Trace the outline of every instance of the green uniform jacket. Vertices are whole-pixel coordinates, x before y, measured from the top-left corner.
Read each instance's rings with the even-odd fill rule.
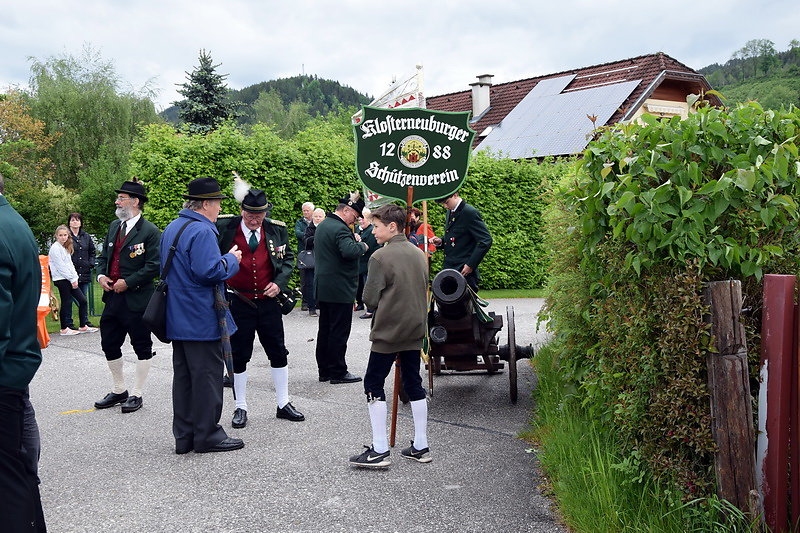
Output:
[[[283,291],[287,291],[290,277],[294,267],[294,255],[289,246],[287,229],[285,222],[265,218],[262,224],[262,238],[266,238],[274,275],[273,282]],[[241,225],[242,216],[226,217],[217,219],[217,226],[219,230],[219,244],[221,253],[226,254],[232,246],[236,230]],[[284,245],[283,257],[277,249]]]
[[[41,363],[42,357],[37,338],[37,310],[42,284],[42,272],[38,257],[38,246],[27,223],[9,204],[5,197],[0,194],[0,386],[23,390],[27,387]]]
[[[142,216],[126,236],[119,258],[120,273],[129,288],[125,292],[127,305],[130,311],[139,313],[144,311],[154,290],[154,279],[159,275],[160,267],[160,246],[161,232],[154,224],[148,221]],[[121,222],[115,219],[110,225],[97,260],[96,268],[99,275],[109,276],[109,271],[114,242],[117,236]],[[104,292],[102,301],[106,302],[111,292]]]
[[[368,247],[366,252],[361,257],[359,263],[359,275],[367,274],[368,268],[369,260],[373,253],[381,247],[378,243],[373,232],[374,227],[371,223],[368,227],[360,231],[362,242],[366,243]]]
[[[492,237],[478,210],[463,200],[454,213],[448,212],[444,233],[441,246],[445,254],[443,268],[459,270],[466,264],[472,268],[479,280],[478,266],[492,245]]]
[[[356,242],[353,233],[340,217],[331,213],[319,225],[316,230],[314,243],[315,269],[314,287],[317,301],[332,303],[353,303],[357,292],[359,260],[366,250],[367,246],[363,243]]]

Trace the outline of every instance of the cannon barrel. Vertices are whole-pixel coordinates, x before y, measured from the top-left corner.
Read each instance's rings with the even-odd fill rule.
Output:
[[[468,315],[471,311],[471,300],[467,283],[463,275],[459,271],[452,269],[444,269],[437,274],[432,283],[432,292],[440,314],[443,318],[451,320],[458,320]]]

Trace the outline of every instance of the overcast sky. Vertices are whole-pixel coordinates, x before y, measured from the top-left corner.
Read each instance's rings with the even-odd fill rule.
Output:
[[[373,97],[384,89],[394,76],[412,72],[416,63],[423,63],[427,97],[466,89],[478,74],[491,73],[499,83],[661,51],[696,69],[726,60],[749,39],[770,38],[781,52],[792,39],[800,39],[800,3],[796,0],[681,0],[671,1],[601,0],[512,1],[496,0],[411,0],[392,2],[357,0],[322,1],[300,0],[230,0],[214,2],[198,0],[0,0],[0,92],[11,86],[25,86],[30,76],[30,56],[40,60],[67,53],[79,56],[86,43],[99,51],[104,59],[112,60],[127,88],[138,89],[150,80],[159,91],[156,107],[163,108],[180,98],[175,88],[198,63],[198,50],[207,49],[232,88],[240,88],[263,81],[305,73],[339,81]]]

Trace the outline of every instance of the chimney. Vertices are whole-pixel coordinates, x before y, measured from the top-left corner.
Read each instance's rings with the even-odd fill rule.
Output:
[[[477,75],[478,81],[469,85],[472,87],[472,118],[474,119],[486,111],[490,106],[490,88],[492,84],[491,79],[494,76],[490,74]]]

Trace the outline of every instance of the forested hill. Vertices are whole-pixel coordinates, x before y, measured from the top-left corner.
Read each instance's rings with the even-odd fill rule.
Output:
[[[239,90],[229,90],[230,101],[242,103],[239,109],[241,116],[239,121],[246,124],[256,122],[257,118],[254,106],[263,92],[262,101],[266,105],[277,104],[275,96],[279,97],[281,106],[288,109],[292,104],[301,103],[304,111],[312,116],[325,115],[341,106],[348,107],[357,106],[371,102],[370,97],[336,81],[320,78],[315,75],[299,75],[293,77],[277,79],[258,83]],[[173,123],[178,123],[178,106],[172,106],[162,111],[161,116]]]
[[[782,105],[794,104],[800,108],[800,41],[793,39],[786,50],[778,51],[773,42],[767,39],[756,39],[747,42],[742,48],[734,52],[730,60],[723,64],[715,63],[699,70],[706,78],[714,89],[718,90],[727,98],[726,103],[731,104],[753,100],[759,101],[764,107],[777,109]]]

